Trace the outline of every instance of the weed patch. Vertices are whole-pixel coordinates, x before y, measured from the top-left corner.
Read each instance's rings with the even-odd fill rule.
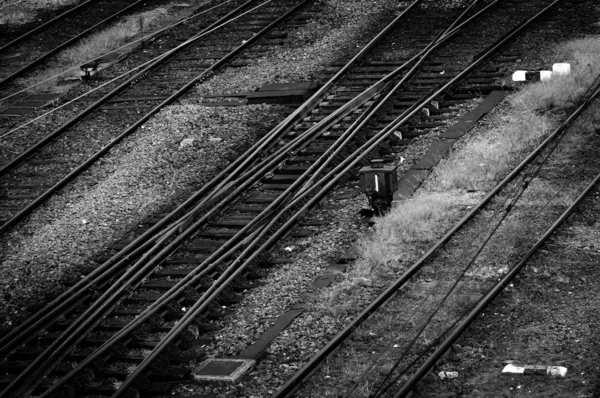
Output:
[[[502,125],[489,131],[486,135],[477,140],[469,142],[462,151],[455,153],[447,159],[443,159],[433,172],[433,181],[430,185],[437,191],[461,190],[470,191],[487,191],[513,165],[515,156],[525,151],[540,141],[551,125],[550,120],[546,117],[522,111],[513,113],[505,117]]]
[[[119,22],[104,30],[94,34],[84,39],[78,44],[63,51],[56,56],[53,61],[48,62],[44,70],[30,77],[18,79],[18,83],[25,87],[30,87],[40,82],[47,80],[43,85],[36,86],[35,90],[46,89],[56,84],[60,79],[59,75],[71,69],[78,69],[78,66],[93,60],[117,48],[162,22],[168,16],[170,9],[163,7],[127,17],[123,21]]]
[[[564,43],[556,47],[554,53],[550,58],[571,64],[571,74],[564,76],[555,76],[550,80],[530,85],[516,95],[510,97],[511,104],[516,108],[534,112],[546,111],[551,109],[572,106],[600,73],[600,40],[594,37],[590,37]]]
[[[77,3],[79,0],[29,0],[13,2],[7,0],[0,1],[0,24],[18,25],[30,22],[34,20],[39,12],[45,10],[51,10]]]
[[[330,289],[323,297],[332,312],[342,311],[350,306],[362,286],[385,281],[389,276],[403,271],[408,261],[415,261],[427,245],[434,241],[457,218],[459,208],[474,204],[538,144],[566,113],[565,108],[572,107],[600,73],[600,39],[586,38],[559,45],[549,58],[571,63],[571,74],[566,76],[554,76],[552,80],[530,84],[506,99],[507,111],[504,116],[499,117],[493,128],[471,139],[436,167],[429,179],[414,198],[401,204],[377,222],[376,230],[357,241],[359,258],[341,281]],[[518,209],[524,217],[508,217],[498,231],[498,237],[481,253],[469,275],[479,279],[496,277],[504,272],[508,263],[528,240],[523,238],[535,225],[523,225],[525,217],[541,206],[559,209],[574,198],[575,191],[559,191],[557,187],[540,178],[531,184],[529,192],[523,196]],[[559,148],[551,157],[553,163],[546,172],[561,173],[560,164],[576,161],[577,153],[584,148],[590,137],[600,132],[600,105],[596,104],[589,109],[572,127]]]

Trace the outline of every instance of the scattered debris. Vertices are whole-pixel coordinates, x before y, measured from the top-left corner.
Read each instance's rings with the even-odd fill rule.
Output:
[[[459,377],[459,376],[458,372],[454,371],[442,371],[438,373],[438,375],[442,380],[447,379],[449,380],[454,379]]]
[[[183,140],[182,140],[180,144],[180,147],[183,148],[188,146],[192,146],[194,142],[194,139],[192,138],[187,138]]]
[[[546,374],[552,376],[565,377],[567,373],[567,368],[560,366],[531,365],[518,366],[513,364],[508,364],[503,368],[502,373],[525,374]]]

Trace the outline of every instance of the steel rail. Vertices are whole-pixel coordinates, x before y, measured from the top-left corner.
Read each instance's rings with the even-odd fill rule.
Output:
[[[263,250],[264,246],[257,251],[254,248],[272,227],[282,218],[286,211],[286,209],[270,219],[269,225],[264,227],[259,231],[255,231],[254,234],[258,234],[244,249],[243,253],[238,256],[236,260],[232,263],[194,305],[179,322],[177,327],[171,330],[168,335],[164,337],[160,344],[155,348],[144,362],[149,363],[161,354],[162,351],[175,339],[179,333],[190,325],[196,316],[206,309],[207,306],[221,293],[224,288],[243,272],[243,271]],[[308,178],[311,172],[307,171],[297,180],[266,209],[261,214],[261,216],[266,216],[267,211],[273,208],[278,207],[291,200],[287,198],[295,189],[302,186],[304,178]],[[288,229],[278,231],[276,235],[270,237],[271,243],[278,239],[284,232]],[[251,255],[241,266],[237,266],[246,255]],[[142,372],[144,368],[140,367],[137,371]],[[209,259],[202,264],[212,261]],[[303,211],[296,214],[303,214]],[[241,230],[238,235],[242,233]]]
[[[415,0],[395,18],[351,59],[314,94],[298,108],[277,126],[266,135],[264,140],[251,148],[252,152],[251,156],[247,158],[240,157],[232,166],[233,170],[229,174],[234,176],[246,171],[250,163],[255,160],[259,153],[270,146],[272,146],[300,120],[311,112],[325,96],[328,91],[339,81],[346,72],[360,60],[366,56],[383,38],[387,36],[406,15],[423,0]]]
[[[395,26],[408,11],[423,0],[416,0],[388,25],[385,29],[357,54],[335,75],[316,93],[304,104],[294,112],[303,115],[308,114],[311,110],[325,94],[326,90],[332,87],[336,82],[340,80],[343,74],[377,44],[384,36],[388,32]],[[247,168],[249,161],[255,160],[256,153],[276,140],[278,136],[282,134],[281,132],[290,121],[290,116],[263,139],[258,142],[246,151],[244,155],[237,158],[234,162],[229,165],[205,186],[205,190],[212,189],[212,185],[219,184],[224,185],[222,178],[228,174],[235,174]],[[14,216],[20,219],[33,210],[36,206],[30,206],[22,211],[23,214],[18,214]],[[16,221],[8,225],[0,226],[0,234],[9,227],[13,225]],[[2,173],[2,169],[0,169],[0,174]],[[235,169],[233,173],[231,169]],[[267,143],[264,143],[266,139]]]
[[[185,326],[186,327],[188,326],[182,325],[183,328]],[[241,270],[238,270],[238,275],[240,271]],[[148,360],[150,361],[152,359],[149,358]],[[234,276],[236,275],[232,276],[232,277],[236,277]],[[247,261],[252,261],[250,260],[249,260]],[[254,255],[256,255],[255,253]],[[157,353],[156,355],[158,355]],[[230,277],[230,279],[231,279],[231,278]],[[189,312],[189,314],[190,314],[190,313]],[[187,316],[187,315],[186,314],[186,316]],[[188,323],[188,325],[189,325],[189,324]]]
[[[255,1],[249,0],[215,22],[191,39],[183,43],[160,57],[113,90],[61,126],[11,161],[0,168],[0,175],[5,174],[22,163],[39,149],[44,146],[106,102],[128,86],[144,76],[150,70],[164,62],[170,57],[216,29],[223,27],[238,13]],[[183,94],[196,83],[198,79],[193,79],[194,83],[188,84],[167,99],[157,105],[144,116],[101,149],[76,168],[10,219],[0,226],[0,235],[12,227],[74,178],[135,130],[157,112]],[[205,77],[210,72],[206,71],[201,77]],[[244,42],[239,48],[245,46],[240,51],[247,47]],[[216,65],[212,65],[210,71],[214,71]],[[226,55],[233,57],[235,53]]]
[[[310,0],[304,0],[273,22],[268,26],[260,32],[255,35],[252,40],[239,47],[244,48],[251,44],[259,38],[263,36],[288,17],[306,4]],[[129,273],[130,275],[137,267],[132,267],[123,277],[119,279],[115,285],[121,285],[120,281],[121,282],[129,277]],[[103,302],[105,306],[112,304],[112,300],[106,301],[105,302],[107,293],[96,302]],[[224,58],[230,58],[237,52],[234,50]],[[76,336],[81,336],[81,326],[80,328],[73,333],[78,335]],[[90,307],[86,313],[80,318],[84,318],[87,314],[87,313],[92,311],[94,307]],[[140,277],[139,271],[136,275],[137,279],[133,279],[138,281]],[[119,292],[123,290],[122,285],[119,289]],[[67,344],[65,341],[61,347]],[[45,350],[50,351],[52,347]],[[144,260],[144,257],[138,264]],[[128,283],[134,283],[129,280]],[[66,331],[63,335],[68,334]],[[97,311],[95,315],[99,315]],[[73,325],[69,328],[69,329],[73,328]],[[144,256],[146,257],[148,254]],[[33,366],[34,364],[30,365]]]
[[[56,309],[55,305],[61,305],[65,304],[65,299],[74,302],[79,298],[79,293],[74,294],[77,288],[79,288],[85,282],[89,281],[93,275],[102,275],[102,271],[109,267],[110,260],[102,266],[100,271],[96,272],[85,278],[86,281],[79,283],[71,289],[66,294],[61,297],[57,298],[51,307],[53,311]],[[171,217],[167,217],[167,219],[170,218],[184,207],[187,203],[191,202],[195,198],[191,198],[179,208],[171,213]],[[144,245],[137,250],[130,255],[133,256],[142,251],[148,245]],[[35,330],[35,328],[39,326],[40,321],[30,326],[28,332]],[[86,287],[87,289],[97,283],[98,279],[90,281]],[[19,333],[19,330],[16,330],[14,334],[17,336],[25,336],[30,334],[28,333]],[[126,248],[112,258],[113,260],[121,255],[125,252],[127,248]],[[45,310],[39,311],[46,316],[46,320],[50,317]],[[54,311],[54,317],[58,316],[64,312],[60,313],[60,314],[56,311]],[[128,246],[131,248],[135,247],[136,242],[134,242]],[[116,264],[118,266],[123,264],[123,261]],[[331,79],[330,82],[331,83],[336,79]],[[138,239],[137,242],[138,243],[143,239]],[[354,61],[359,57],[355,57],[353,61]],[[163,219],[162,223],[164,223],[166,219]],[[149,231],[148,235],[154,231]],[[15,337],[13,336],[6,336],[9,337]],[[84,291],[86,289],[81,289]],[[6,339],[3,340],[6,341]]]
[[[162,225],[167,222],[167,218],[172,218],[172,217],[176,212],[181,210],[184,206],[184,205],[188,204],[205,192],[201,192],[206,190],[207,189],[203,189],[207,187],[206,185],[201,191],[196,194],[185,203],[178,209],[177,209],[166,218],[161,221]],[[133,248],[143,240],[141,236],[134,242],[127,247],[132,248]],[[115,258],[119,257],[123,255],[127,248],[125,248],[120,252],[116,254],[113,258]],[[233,198],[233,196],[229,196],[221,203],[226,203]],[[215,181],[222,180],[221,176],[219,176],[215,179],[211,180],[211,182]],[[141,248],[136,250],[132,256],[137,253],[141,251]],[[141,247],[144,248],[148,248],[147,244]],[[246,158],[246,156],[242,156],[239,158]],[[146,236],[150,235],[150,232],[147,233]],[[154,229],[155,230],[159,229],[158,228],[158,227]],[[105,268],[106,264],[102,266]],[[209,217],[205,217],[205,219],[207,218]],[[248,153],[248,152],[249,151],[245,152]],[[197,211],[198,210],[194,211],[197,212]],[[207,215],[210,216],[210,215],[211,214]],[[70,297],[70,296],[71,295],[67,296]]]
[[[90,4],[98,0],[88,0],[70,9],[48,21],[44,23],[29,31],[8,43],[0,47],[0,53],[5,50],[21,41],[30,36],[46,28],[53,23]]]
[[[202,305],[206,306],[207,302],[207,300],[202,299],[208,295],[211,295],[208,301],[210,301],[211,297],[213,300],[216,296],[222,289],[224,285],[223,283],[220,283],[223,279],[228,277],[229,275],[228,274],[231,270],[235,270],[235,267],[233,265],[228,267],[228,268],[222,276],[213,285],[204,295],[196,304],[196,306],[200,304],[200,303],[204,303]],[[172,342],[172,339],[176,337],[177,331],[178,330],[173,330],[170,335],[165,337],[166,341],[166,344],[163,340],[162,346],[165,347],[169,344],[169,340],[170,338]],[[156,356],[160,355],[160,348],[162,347],[157,347],[157,349],[152,353],[150,357],[148,357],[148,363],[153,360],[152,356],[156,357]],[[241,270],[241,269],[236,270],[236,274],[228,278],[229,282],[230,281],[238,275]],[[181,330],[186,327],[187,324],[183,321],[185,320],[183,318],[180,323],[182,326],[178,329]],[[253,249],[249,246],[244,253],[240,256],[237,258],[243,258],[244,254],[248,254],[250,249],[251,250]],[[263,228],[263,231],[270,229],[268,228],[271,226],[276,222],[277,216],[276,219],[272,220],[269,226],[269,227]],[[197,310],[193,313],[197,314],[199,310],[201,313],[202,309],[201,307],[198,311],[195,307],[190,310]],[[282,201],[284,195],[282,195],[282,196],[278,198],[278,201]],[[295,185],[300,186],[301,182],[302,181],[298,181]],[[177,284],[178,286],[183,284],[184,282],[185,281],[181,281],[181,282]],[[127,326],[129,327],[136,327],[130,323],[131,324]],[[210,261],[211,260],[207,260],[207,261],[203,263],[203,265]],[[192,320],[195,315],[190,315],[190,316]],[[175,290],[177,287],[176,285],[171,291]],[[92,358],[88,358],[90,362],[94,359]],[[288,192],[293,189],[290,187],[291,188],[286,191]],[[251,259],[246,262],[246,263],[250,263]],[[274,205],[270,207],[273,207],[277,204],[272,204]],[[255,252],[254,256],[258,255]],[[164,299],[165,296],[164,296],[160,299]],[[266,212],[266,211],[262,213],[263,214],[267,213]],[[241,232],[237,234],[240,236]],[[202,265],[198,267],[199,268],[203,267],[202,266]],[[168,296],[169,293],[164,294]],[[255,242],[257,242],[256,238],[255,237]],[[184,286],[183,285],[182,289],[186,287]],[[131,322],[134,323],[138,320]],[[124,334],[127,331],[123,331]],[[142,372],[141,368],[139,371]],[[187,313],[191,314],[191,312]]]
[[[309,129],[298,139],[304,140],[302,144],[292,141],[278,149],[279,156],[279,160],[283,160],[288,152],[296,149],[300,145],[305,145],[305,142],[311,139],[311,135],[317,135],[339,122],[345,117],[361,106],[376,95],[380,94],[388,84],[400,74],[404,70],[427,54],[430,46],[427,46],[412,58],[384,77],[360,94]],[[458,32],[468,23],[483,12],[498,4],[499,0],[494,1],[458,26],[453,28],[448,32],[440,37],[437,43],[430,43],[431,46],[438,46]],[[245,178],[251,178],[252,174],[259,173],[256,169],[260,166],[256,166],[247,170],[245,174],[240,177],[240,181],[245,181]],[[317,173],[322,171],[324,167],[321,167]],[[398,84],[395,90],[400,86]]]
[[[141,372],[142,370],[143,365],[142,367],[138,368],[137,372]],[[149,363],[152,359],[153,358],[149,358],[147,363]],[[155,351],[154,353],[157,355],[159,355],[155,353],[159,350]],[[215,283],[215,285],[219,284],[217,283],[219,282]],[[135,376],[131,377],[134,378],[135,378]]]
[[[208,271],[204,268],[197,277],[194,277],[195,271],[188,275],[169,291],[163,295],[159,301],[155,303],[139,316],[120,332],[121,336],[119,338],[123,337],[128,331],[132,330],[149,316],[153,307],[157,307],[175,297],[180,292],[191,284],[196,278]],[[279,202],[283,202],[287,194],[294,190],[295,187],[300,187],[303,181],[301,180],[295,182],[292,186],[273,203],[258,216],[253,222],[260,218],[264,219],[269,211],[273,208],[280,206]],[[221,291],[223,285],[218,281],[213,284],[213,286],[205,295],[210,294],[212,290],[217,290],[217,292],[213,294],[213,297]],[[217,262],[222,261],[222,258],[218,260],[214,260],[215,254],[198,266],[197,270],[201,269],[210,262],[215,261]],[[238,232],[235,237],[230,239],[228,243],[229,243],[237,237],[243,235],[245,231],[251,226],[252,222],[251,223]],[[67,376],[71,377],[75,373],[81,370],[81,366],[75,369]],[[94,357],[88,357],[85,361],[89,363],[93,361]],[[222,246],[219,250],[223,251],[227,245]],[[114,341],[105,343],[104,348]],[[227,269],[224,275],[221,279],[227,276]],[[309,173],[307,172],[304,175],[305,179]],[[99,355],[98,351],[94,354],[94,356]],[[231,265],[228,270],[234,269]],[[271,221],[271,227],[275,221]],[[198,302],[204,301],[201,298]],[[194,226],[192,230],[197,229]],[[245,250],[248,252],[249,248]],[[239,243],[237,247],[240,247]],[[243,255],[239,257],[243,258]]]
[[[262,163],[256,166],[240,177],[239,181],[242,185],[245,181],[252,180],[252,175],[261,175],[269,168],[281,162],[292,151],[297,150],[299,146],[304,146],[317,135],[320,134],[352,112],[375,95],[379,95],[381,91],[385,91],[384,87],[404,69],[421,57],[396,86],[394,90],[406,81],[420,63],[424,62],[426,56],[436,47],[452,35],[445,36],[442,41],[439,34],[427,47],[411,59],[386,76],[349,102],[317,124],[279,149]],[[283,193],[278,197],[278,201],[312,174],[311,181],[314,176],[324,169],[324,164],[313,174],[314,170],[323,162],[328,163],[325,159],[331,151],[343,141],[343,135],[314,163]],[[393,90],[387,94],[383,100],[379,100],[370,106],[370,111],[362,114],[349,130],[352,130],[359,121],[365,122],[393,95]],[[452,34],[457,33],[457,28]],[[265,164],[266,160],[270,162]]]
[[[215,298],[219,293],[224,285],[230,282],[241,273],[244,268],[260,253],[265,246],[264,246],[256,252],[251,245],[249,246],[242,255],[237,258],[243,258],[253,250],[253,254],[242,266],[235,270],[235,264],[240,260],[236,260],[203,296],[190,311],[186,315],[190,321],[185,322],[185,317],[180,321],[181,328],[180,330],[188,326],[195,316],[206,308],[208,302]],[[173,330],[169,336],[166,336],[167,342],[163,343],[165,347],[170,342],[167,340],[176,338],[176,330]],[[160,345],[151,355],[147,360],[151,361],[153,357],[160,355]],[[279,216],[274,218],[269,226],[264,228],[263,231],[267,231],[277,219]],[[257,239],[265,235],[262,233]],[[282,194],[278,199],[282,200]],[[302,211],[296,214],[303,214],[303,211]],[[270,240],[274,240],[272,236]]]
[[[143,239],[136,240],[110,258],[100,266],[87,275],[66,291],[30,317],[23,323],[0,339],[0,358],[7,356],[11,351],[35,337],[52,322],[63,316],[86,300],[91,297],[90,291],[122,271],[132,259],[152,249],[152,244],[157,244],[173,230],[172,226],[153,235],[160,228],[189,204],[184,203],[158,223],[159,227],[154,226],[141,237],[148,240],[141,242]]]
[[[222,172],[214,178],[208,184],[212,190],[214,188],[213,192],[218,193],[220,187],[227,184],[241,171],[246,171],[251,161],[255,161],[260,151],[271,145],[278,140],[281,133],[281,126],[286,123],[287,119],[283,122],[250,148],[243,155],[239,157]],[[396,18],[375,38],[350,61],[346,65],[346,66],[326,83],[325,88],[329,88],[335,84],[342,76],[342,72],[346,71],[369,51],[383,38],[383,34],[387,34],[399,21],[408,11],[422,0],[416,0]],[[313,97],[306,102],[301,108],[307,108],[306,114],[310,112],[306,104],[312,104],[319,93],[316,93]],[[318,91],[323,91],[321,98],[324,94],[323,88]]]
[[[314,178],[310,178],[314,183],[311,187],[305,186],[301,191],[299,196],[289,207],[293,207],[301,201],[305,199],[307,195],[315,191],[319,185],[334,181],[336,182],[353,167],[357,165],[359,161],[385,139],[385,134],[380,133],[367,141],[351,155],[347,157],[325,176],[320,179],[319,182],[314,182]],[[337,141],[340,148],[335,152],[339,152],[349,141],[348,136],[357,131],[357,126],[354,124],[347,129]],[[421,100],[416,102],[413,106],[403,113],[401,116],[414,115],[411,111],[417,112],[429,102],[429,100],[425,101]],[[439,39],[439,43],[443,42],[456,33],[458,28],[454,29]],[[401,86],[405,79],[402,79],[386,96],[389,97]],[[480,15],[498,2],[497,1],[490,4],[472,17]],[[474,18],[470,18],[458,27],[461,28]],[[450,84],[458,81],[458,78],[451,80]],[[425,50],[421,53],[428,54],[429,50]],[[435,97],[444,91],[439,90]],[[411,117],[406,117],[404,121],[408,121]],[[333,157],[329,158],[328,163],[332,161]],[[364,126],[366,119],[361,122]],[[322,166],[319,170],[319,172],[323,170]],[[439,44],[435,42],[434,46]],[[382,131],[386,131],[385,127]]]
[[[173,214],[173,213],[172,212],[172,214]],[[132,245],[133,247],[133,244]],[[115,257],[116,257],[116,256],[115,255]]]
[[[158,300],[140,314],[127,325],[118,332],[112,336],[68,373],[55,382],[53,386],[39,397],[43,398],[48,396],[59,388],[70,379],[76,375],[104,354],[115,344],[120,340],[125,338],[138,327],[140,326],[158,311],[164,305],[182,293],[189,287],[193,285],[201,278],[213,270],[219,262],[214,260],[212,265],[207,267],[199,266],[191,273],[186,276],[186,278],[192,277],[192,280],[187,279],[183,285],[181,281]],[[247,241],[252,239],[257,235],[259,231],[255,231],[251,233],[238,244],[241,246],[247,244]],[[236,245],[221,257],[231,256],[239,249]]]
[[[575,200],[540,238],[536,244],[523,256],[521,261],[507,272],[502,278],[491,287],[488,291],[471,309],[471,310],[455,323],[457,326],[428,358],[400,390],[398,394],[408,391],[423,375],[422,371],[427,368],[438,359],[468,327],[478,315],[508,284],[518,273],[528,260],[537,250],[544,241],[548,239],[557,228],[566,220],[573,210],[590,192],[600,181],[600,174],[594,178],[594,179]],[[555,145],[546,156],[545,159],[553,152],[564,137],[568,130],[582,113],[589,108],[590,105],[600,97],[600,85],[598,77],[592,85],[580,100],[578,105],[564,122],[556,130],[561,136],[554,139]],[[542,166],[544,162],[538,166],[538,170]],[[448,330],[440,337],[449,333]],[[522,188],[525,189],[529,182]],[[404,372],[409,369],[405,367]]]
[[[368,140],[351,155],[342,160],[338,165],[317,183],[311,187],[306,189],[308,194],[319,185],[327,183],[329,178],[334,178],[338,179],[352,168],[357,165],[359,160],[371,151],[375,149],[384,139],[399,127],[407,122],[431,101],[440,95],[446,90],[461,80],[476,67],[517,34],[529,24],[534,22],[539,18],[539,14],[529,20],[523,21],[486,50],[481,55],[459,74],[448,82],[442,85],[437,89],[431,90],[435,92],[427,96],[416,102],[408,109],[400,115],[392,122],[374,136]],[[551,6],[545,9],[542,13],[549,11],[553,7],[563,0],[556,0]]]
[[[439,34],[424,50],[418,54],[422,56],[394,87],[390,89],[388,93],[369,107],[336,141],[321,157],[329,156],[314,173],[302,189],[302,191],[307,190],[333,161],[341,152],[345,147],[375,115],[395,94],[418,69],[427,58],[434,50],[456,34],[467,24],[482,14],[486,12],[492,7],[498,4],[499,0],[495,0],[463,22],[457,28],[456,26],[474,6],[478,4],[482,0],[474,0],[447,29]]]
[[[283,201],[285,195],[283,195],[270,205],[259,215],[248,224],[200,265],[196,269],[181,280],[167,292],[158,300],[145,310],[133,321],[112,337],[68,374],[61,379],[58,383],[62,384],[67,379],[72,377],[99,356],[114,343],[125,336],[142,323],[156,310],[162,305],[171,300],[187,288],[197,282],[197,279],[209,272],[214,266],[208,266],[208,264],[222,262],[227,257],[233,254],[234,251],[238,250],[246,244],[245,242],[239,243],[219,258],[216,258],[223,252],[227,250],[237,239],[242,237],[249,229],[263,220]],[[187,231],[194,231],[198,229],[200,225],[198,221]],[[234,196],[229,196],[220,203],[225,204],[229,202]],[[159,254],[158,260],[154,259],[150,261],[161,261],[162,259]],[[302,181],[298,181],[293,186],[299,186]],[[180,228],[189,225],[190,221],[186,224],[182,224]],[[211,214],[206,214],[204,218],[210,218]],[[191,210],[190,215],[196,213],[196,210]],[[218,211],[220,205],[211,211]],[[237,193],[244,190],[238,187]],[[178,222],[183,221],[183,216]],[[294,187],[290,187],[289,191]]]
[[[245,8],[255,1],[249,0],[243,4],[219,19],[188,40],[174,48],[166,52],[133,76],[105,95],[100,99],[89,106],[77,115],[70,119],[58,128],[31,147],[21,153],[14,159],[0,168],[0,175],[4,174],[18,165],[33,154],[36,150],[42,147],[76,123],[124,89],[128,87],[142,77],[152,69],[166,61],[180,51],[194,43],[208,33],[212,33],[213,30],[222,27],[231,18]]]
[[[383,292],[348,325],[341,331],[315,356],[306,364],[271,397],[280,398],[286,396],[299,388],[299,382],[315,371],[321,362],[328,356],[365,320],[413,276],[435,252],[447,242],[452,236],[478,213],[497,193],[503,187],[507,184],[542,150],[561,132],[556,130],[499,184],[477,205],[467,214],[449,231],[439,240],[398,279]],[[322,190],[331,189],[341,179],[345,172],[349,171],[359,160],[345,161],[304,193],[296,202],[300,201],[304,195],[316,190],[317,185],[326,184]],[[369,140],[375,144],[369,145],[364,145],[348,158],[351,159],[359,152],[367,153],[383,140],[379,134],[379,139]],[[557,0],[539,14],[534,17],[529,21],[533,22],[539,18],[541,13],[545,13],[558,4],[562,0]],[[427,101],[420,101],[424,104],[432,100],[436,96],[430,96]],[[518,29],[510,34],[514,37],[522,29]],[[419,110],[413,110],[410,114],[414,115]],[[392,133],[394,129],[388,129],[387,134]],[[407,117],[402,119],[406,121]]]
[[[148,251],[116,281],[112,282],[105,292],[91,304],[77,320],[69,326],[67,330],[56,339],[51,346],[46,349],[36,361],[42,361],[44,354],[51,356],[44,363],[49,363],[63,359],[68,353],[63,351],[68,349],[70,344],[74,345],[80,342],[85,336],[90,331],[100,322],[101,318],[106,315],[115,308],[118,304],[123,291],[128,288],[135,288],[145,278],[149,276],[158,262],[162,260],[180,244],[183,239],[173,242],[159,253],[163,257],[154,257],[153,259],[160,258],[153,263],[147,259],[157,250],[160,249],[162,243],[172,236],[167,235],[161,236],[157,244]],[[170,227],[169,232],[172,233],[177,229],[178,225],[176,224]],[[39,377],[41,383],[41,377],[37,374],[29,378],[34,380]],[[35,367],[31,363],[30,368]],[[57,360],[55,356],[59,356]],[[54,386],[58,386],[57,382]]]
[[[219,177],[222,173],[206,184],[178,207],[162,219],[158,223],[113,256],[99,267],[31,317],[23,324],[0,339],[0,358],[17,345],[23,343],[27,336],[32,336],[37,328],[43,323],[54,317],[60,316],[64,307],[79,300],[80,296],[93,286],[111,277],[122,268],[129,259],[147,251],[150,245],[167,232],[159,230],[193,203],[201,199],[217,182],[223,180]],[[191,213],[196,214],[214,205],[215,198],[220,199],[218,195],[206,198],[194,207]],[[189,214],[185,214],[175,224],[179,224],[183,221],[189,219]]]
[[[154,40],[166,32],[175,28],[180,25],[188,22],[207,13],[223,6],[234,0],[226,0],[216,5],[196,12],[189,16],[178,20],[155,31],[144,36],[141,36],[134,40],[100,55],[85,61],[81,64],[86,64],[102,58],[111,53],[117,51],[122,50],[137,43]],[[51,110],[36,117],[0,135],[0,139],[4,138],[25,127],[30,124],[47,116],[80,99],[85,97],[98,90],[144,67],[164,55],[161,55],[143,63],[112,79],[107,81]],[[75,66],[65,70],[44,80],[38,82],[33,85],[11,94],[5,97],[0,98],[1,103],[19,94],[21,94],[51,80],[59,77],[79,67]],[[201,6],[209,3],[213,0],[206,0]]]
[[[13,333],[13,337],[17,337],[18,340],[20,338],[18,336],[14,336],[14,335]],[[232,56],[232,54],[227,55],[230,56]],[[12,344],[13,346],[15,345],[13,344]],[[9,343],[11,343],[10,341]]]
[[[569,208],[565,210],[555,222],[523,257],[520,262],[513,267],[492,289],[489,293],[478,302],[476,306],[464,319],[451,334],[447,337],[427,360],[394,396],[394,398],[406,397],[422,377],[427,374],[435,364],[474,321],[490,302],[508,286],[537,251],[556,231],[569,217],[573,213],[577,207],[600,183],[600,174],[598,174]]]
[[[44,54],[39,57],[8,76],[0,80],[0,87],[5,85],[17,77],[34,67],[38,65],[53,55],[82,38],[101,26],[115,19],[143,3],[147,0],[139,0],[108,17],[82,32]]]
[[[499,281],[492,288],[476,305],[471,311],[452,332],[435,350],[394,396],[394,398],[400,398],[408,396],[417,383],[430,371],[435,364],[452,346],[458,339],[475,320],[479,315],[513,280],[527,263],[528,261],[538,250],[556,231],[569,217],[577,207],[600,183],[600,173],[593,180],[576,199],[546,231],[534,245],[510,271]]]
[[[202,310],[196,309],[196,312],[190,310],[182,319],[162,340],[123,383],[113,396],[113,398],[122,397],[140,375],[146,371],[152,361],[163,352],[170,343],[186,328],[193,322],[196,317]],[[203,296],[210,294],[211,289],[215,286],[220,286],[219,281],[223,279],[234,265],[230,265],[224,273],[213,284]],[[289,11],[280,18],[282,20],[286,18],[308,2],[304,1]],[[251,246],[249,244],[240,257],[242,257],[248,254]],[[195,303],[193,307],[197,307],[202,301],[202,298]],[[252,253],[251,258],[255,258],[258,254]],[[234,260],[234,264],[239,261],[239,256],[238,259]],[[272,24],[273,28],[276,24],[275,22]],[[269,228],[266,226],[263,231]],[[253,260],[247,260],[248,263]],[[215,293],[212,297],[216,297]],[[255,241],[259,238],[254,238]]]

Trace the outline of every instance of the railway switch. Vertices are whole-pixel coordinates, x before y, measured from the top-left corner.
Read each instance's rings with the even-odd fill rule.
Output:
[[[369,205],[372,207],[375,214],[381,215],[391,207],[394,192],[398,189],[397,166],[386,166],[383,159],[373,159],[370,166],[365,166],[359,170],[360,180],[360,184],[362,191],[366,194],[369,201]]]
[[[83,80],[91,80],[94,75],[98,72],[97,67],[98,69],[99,62],[97,61],[93,61],[82,65],[80,67],[81,71],[85,74],[82,77]]]

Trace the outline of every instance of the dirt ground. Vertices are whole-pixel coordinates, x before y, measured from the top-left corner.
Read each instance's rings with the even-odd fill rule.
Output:
[[[600,278],[600,233],[597,215],[600,211],[600,193],[596,190],[528,263],[510,288],[499,296],[494,301],[466,332],[448,354],[419,386],[416,397],[600,397],[600,299],[597,282]],[[570,169],[565,168],[563,177],[583,183],[590,182],[600,170],[600,135],[595,135],[584,150],[569,159]],[[555,377],[544,374],[518,374],[502,373],[503,368],[510,363],[519,366],[529,365],[560,366],[568,368],[565,377]],[[439,378],[439,371],[458,371],[458,377],[452,380]]]

